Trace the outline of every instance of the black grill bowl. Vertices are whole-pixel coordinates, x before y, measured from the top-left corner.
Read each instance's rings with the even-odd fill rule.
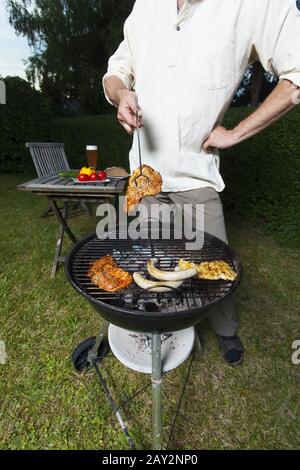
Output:
[[[205,240],[203,248],[197,251],[186,250],[186,239],[176,240],[164,240],[160,233],[158,239],[146,239],[134,241],[129,239],[98,239],[95,233],[87,237],[75,245],[68,257],[65,264],[66,275],[73,288],[81,294],[94,308],[99,314],[109,322],[125,329],[142,332],[162,333],[181,330],[195,325],[205,319],[214,308],[231,296],[240,284],[242,277],[242,265],[236,253],[225,243],[209,234],[205,233]],[[112,255],[120,267],[131,273],[138,271],[147,276],[147,261],[151,258],[158,258],[161,269],[166,270],[174,269],[181,258],[198,263],[205,261],[223,260],[228,262],[236,272],[238,276],[235,282],[219,281],[209,281],[194,279],[185,282],[179,292],[161,293],[146,292],[134,284],[121,293],[107,293],[92,284],[87,274],[91,263],[96,260],[107,255]],[[125,234],[121,230],[121,238],[125,238]]]

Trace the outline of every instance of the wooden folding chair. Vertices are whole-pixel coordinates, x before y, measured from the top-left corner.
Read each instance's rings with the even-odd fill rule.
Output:
[[[36,170],[39,177],[45,176],[61,171],[70,170],[70,167],[64,151],[64,143],[26,143],[26,146],[29,150]]]
[[[70,167],[64,151],[64,143],[26,143],[26,146],[29,150],[37,173],[38,177],[46,176],[57,172],[70,170]],[[53,211],[51,206],[49,206],[42,215],[43,218],[47,218]]]

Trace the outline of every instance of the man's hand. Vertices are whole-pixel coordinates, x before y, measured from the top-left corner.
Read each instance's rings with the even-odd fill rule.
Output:
[[[138,98],[136,94],[128,89],[125,84],[117,77],[112,75],[106,78],[104,84],[107,95],[109,97],[110,101],[118,110],[118,119],[121,124],[128,133],[131,134],[133,133],[137,126],[137,119],[136,114],[138,110],[139,116],[139,127],[142,127],[144,124],[142,118],[142,114],[140,109],[138,105]]]
[[[225,149],[231,147],[237,143],[234,134],[232,130],[228,130],[221,126],[217,126],[212,132],[208,138],[203,145],[203,149],[208,153],[214,148],[219,149]]]
[[[119,121],[124,128],[128,132],[126,133],[132,134],[135,130],[137,126],[137,120],[136,115],[138,111],[139,114],[139,119],[138,121],[139,127],[142,127],[144,124],[142,120],[142,113],[138,105],[138,99],[137,95],[133,92],[128,90],[123,89],[118,91],[119,101],[118,114],[117,116]]]

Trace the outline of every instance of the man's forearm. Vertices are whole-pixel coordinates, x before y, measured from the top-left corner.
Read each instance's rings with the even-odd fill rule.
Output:
[[[135,92],[128,89],[123,82],[123,81],[116,76],[109,76],[104,80],[104,84],[105,90],[109,99],[114,105],[118,109],[117,116],[120,123],[130,135],[133,133],[137,126],[141,127],[144,125],[142,116],[142,112],[138,104],[138,98]]]
[[[116,108],[118,108],[120,103],[120,96],[123,90],[128,91],[128,90],[122,80],[115,76],[110,76],[105,79],[104,83],[105,89],[109,99],[113,103]]]
[[[279,119],[295,106],[293,102],[293,96],[297,88],[295,85],[287,80],[282,80],[259,108],[232,130],[234,143],[238,143],[260,132]]]

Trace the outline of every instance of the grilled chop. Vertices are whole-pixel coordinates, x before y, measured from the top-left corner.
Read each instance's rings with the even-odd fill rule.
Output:
[[[88,275],[91,279],[92,283],[97,286],[101,289],[108,292],[117,292],[121,291],[125,289],[131,285],[133,281],[132,275],[120,268],[118,266],[115,260],[110,256],[106,256],[92,263],[89,271]]]
[[[183,260],[179,260],[179,267],[183,270],[191,269],[192,268],[196,268],[198,272],[198,278],[205,280],[217,280],[236,281],[237,275],[230,265],[224,261],[217,261],[205,262],[198,264],[193,263]]]
[[[162,191],[162,178],[159,172],[155,171],[151,167],[147,165],[142,165],[142,171],[143,175],[146,175],[149,179],[142,177],[138,178],[140,174],[140,168],[134,171],[130,179],[126,196],[125,210],[128,212],[141,202],[141,200],[146,196],[154,196],[158,194]]]

